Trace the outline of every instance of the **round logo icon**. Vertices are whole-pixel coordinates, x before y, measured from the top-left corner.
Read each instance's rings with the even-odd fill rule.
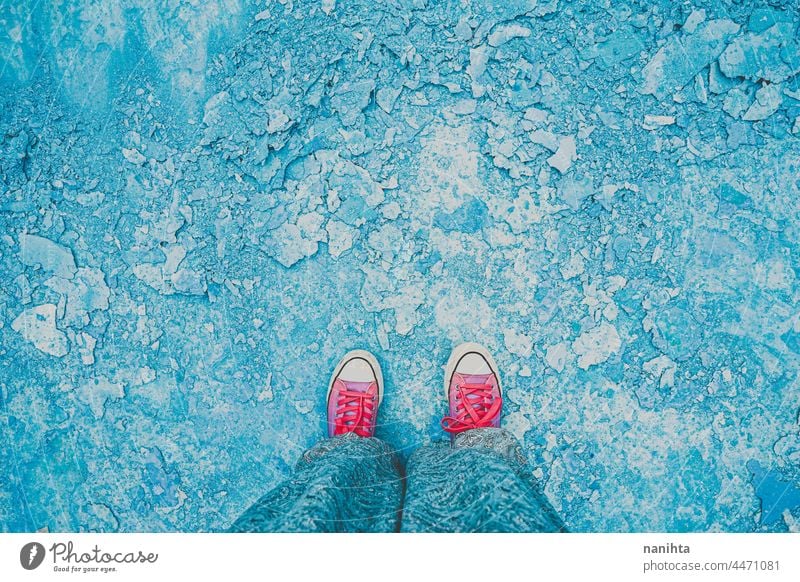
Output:
[[[27,570],[33,570],[40,566],[44,559],[46,554],[44,546],[37,542],[31,542],[24,545],[20,552],[20,562],[23,568]]]

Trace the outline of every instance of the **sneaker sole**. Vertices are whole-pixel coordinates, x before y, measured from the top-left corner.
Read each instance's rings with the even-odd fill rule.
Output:
[[[459,345],[453,349],[445,368],[444,388],[445,398],[448,402],[450,397],[449,391],[450,387],[450,381],[461,359],[469,353],[477,353],[484,357],[488,363],[490,369],[494,374],[497,380],[498,388],[502,397],[503,391],[500,376],[498,372],[498,368],[490,352],[483,346],[477,343],[471,342],[467,342]]]
[[[347,362],[355,358],[359,358],[368,362],[372,369],[376,378],[378,390],[379,406],[382,401],[384,389],[382,371],[380,365],[375,356],[370,352],[365,350],[357,349],[349,352],[342,357],[331,376],[326,397],[326,403],[328,402],[333,386],[334,382]]]

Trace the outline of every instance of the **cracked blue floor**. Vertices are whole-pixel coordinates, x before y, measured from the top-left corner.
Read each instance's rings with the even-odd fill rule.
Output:
[[[440,435],[442,366],[455,343],[474,339],[491,347],[503,372],[507,398],[504,425],[523,441],[534,474],[570,529],[577,531],[800,531],[800,181],[800,18],[793,1],[597,2],[477,0],[367,2],[363,0],[173,2],[70,0],[58,3],[2,2],[0,10],[0,525],[2,531],[190,531],[226,528],[241,510],[288,473],[294,461],[324,433],[324,392],[331,367],[346,350],[362,346],[378,353],[388,385],[378,435],[406,452]]]

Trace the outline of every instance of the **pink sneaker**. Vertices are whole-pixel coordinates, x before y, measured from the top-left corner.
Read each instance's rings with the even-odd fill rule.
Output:
[[[381,370],[376,358],[370,352],[363,350],[353,350],[345,355],[336,366],[329,385],[327,400],[328,436],[332,437],[352,432],[360,436],[369,437],[374,436],[378,408],[382,400],[383,392],[383,379]]]
[[[449,402],[449,416],[445,416],[441,422],[442,428],[449,433],[454,434],[481,427],[499,427],[502,409],[502,391],[496,364],[487,349],[476,343],[464,343],[454,349],[448,361],[445,372],[445,392]]]

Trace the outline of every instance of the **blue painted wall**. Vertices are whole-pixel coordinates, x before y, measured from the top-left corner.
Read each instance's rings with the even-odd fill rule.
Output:
[[[344,350],[362,346],[378,352],[388,382],[378,434],[405,452],[440,436],[442,366],[455,342],[477,340],[494,350],[507,386],[505,425],[524,441],[533,471],[570,528],[579,531],[783,531],[800,529],[800,285],[800,41],[794,2],[442,1],[141,1],[66,0],[1,4],[0,22],[0,531],[189,531],[219,529],[290,470],[301,451],[323,435],[327,375]]]

